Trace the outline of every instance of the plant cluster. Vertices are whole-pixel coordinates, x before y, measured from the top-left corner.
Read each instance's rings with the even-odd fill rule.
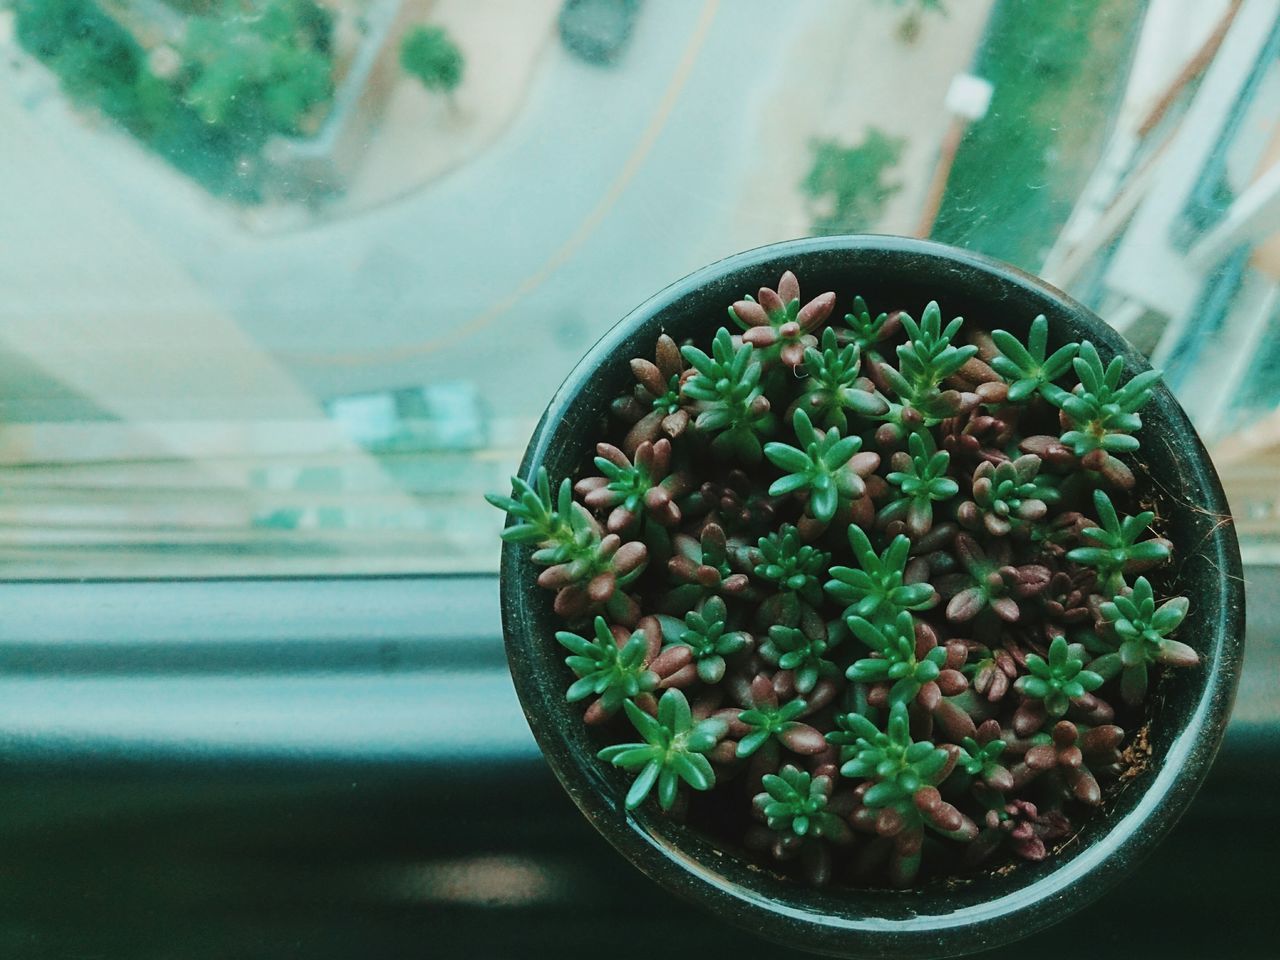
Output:
[[[613,404],[616,427],[575,478],[514,480],[513,496],[488,498],[510,516],[503,539],[528,546],[567,629],[554,638],[568,651],[567,697],[587,704],[585,719],[607,744],[599,758],[634,775],[625,803],[634,810],[657,788],[657,805],[763,857],[789,864],[812,882],[912,885],[922,874],[947,875],[1016,858],[1041,859],[1107,796],[1106,785],[1134,760],[1126,748],[1148,717],[1144,706],[1159,670],[1195,666],[1195,650],[1172,636],[1187,614],[1186,598],[1160,598],[1149,575],[1171,558],[1129,464],[1156,374],[1125,378],[1123,359],[1104,361],[1089,342],[1052,345],[1047,318],[1034,318],[1025,337],[967,327],[929,302],[919,320],[901,311],[873,314],[861,299],[834,323],[834,293],[806,301],[789,272],[779,283],[729,307],[737,333],[724,326],[704,348],[660,337],[654,357],[631,360],[636,386]]]

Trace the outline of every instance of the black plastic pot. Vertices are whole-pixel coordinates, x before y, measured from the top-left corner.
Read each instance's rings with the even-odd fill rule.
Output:
[[[1244,603],[1241,561],[1224,494],[1204,448],[1178,402],[1162,385],[1143,412],[1142,459],[1166,536],[1174,542],[1173,589],[1192,601],[1181,635],[1202,654],[1200,668],[1170,672],[1154,693],[1150,761],[1064,848],[1041,863],[1026,863],[1005,874],[902,892],[833,887],[817,891],[757,867],[711,839],[663,817],[649,803],[633,813],[625,811],[626,776],[598,761],[579,708],[563,698],[571,678],[552,633],[558,628],[549,593],[536,587],[530,548],[506,545],[502,558],[502,606],[509,664],[527,719],[558,779],[593,825],[634,864],[668,889],[770,939],[803,948],[848,957],[939,957],[970,952],[1016,939],[1058,920],[1100,896],[1151,851],[1186,809],[1210,767],[1230,714],[1243,655]],[[706,342],[724,321],[726,304],[793,269],[807,291],[835,290],[843,308],[859,293],[875,306],[920,309],[930,298],[939,300],[946,317],[959,315],[1021,334],[1040,312],[1049,317],[1051,343],[1090,338],[1104,357],[1124,353],[1130,375],[1149,368],[1144,358],[1091,312],[1034,277],[986,257],[928,242],[878,235],[792,241],[749,251],[708,266],[666,289],[632,312],[592,348],[553,397],[528,447],[520,475],[530,479],[544,465],[554,480],[576,473],[603,432],[609,401],[631,385],[628,358],[650,355],[659,332]]]

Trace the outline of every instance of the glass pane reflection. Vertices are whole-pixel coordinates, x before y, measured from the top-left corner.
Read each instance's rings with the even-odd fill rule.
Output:
[[[706,262],[761,243],[816,233],[872,231],[926,235],[992,254],[1044,275],[1099,311],[1164,366],[1216,449],[1252,551],[1265,554],[1273,526],[1276,284],[1280,24],[1269,2],[1102,0],[803,0],[780,8],[763,0],[521,0],[12,0],[0,5],[0,210],[0,559],[9,578],[493,570],[501,519],[479,496],[504,487],[542,404],[585,348],[638,301]]]

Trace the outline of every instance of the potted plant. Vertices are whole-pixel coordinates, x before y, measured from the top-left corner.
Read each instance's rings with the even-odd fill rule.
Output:
[[[630,860],[665,886],[779,942],[843,956],[939,956],[968,952],[1026,935],[1099,896],[1171,828],[1204,778],[1227,722],[1241,660],[1244,618],[1239,553],[1220,485],[1188,418],[1139,356],[1089,311],[1032,277],[984,257],[922,241],[870,236],[793,241],[737,255],[682,280],[635,310],[590,351],[552,400],[529,446],[512,498],[491,498],[511,513],[502,560],[502,605],[510,666],[527,718],[556,775],[591,822]]]

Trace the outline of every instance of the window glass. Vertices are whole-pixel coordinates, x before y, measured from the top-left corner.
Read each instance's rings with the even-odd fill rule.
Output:
[[[541,408],[579,355],[632,307],[679,276],[735,251],[795,236],[871,231],[927,236],[1005,258],[1066,288],[1153,354],[1229,465],[1268,445],[1277,363],[1264,331],[1275,324],[1280,257],[1275,225],[1280,30],[1271,3],[1110,0],[732,0],[0,0],[0,563],[12,579],[494,570],[502,517],[482,501],[483,490],[504,491]]]

